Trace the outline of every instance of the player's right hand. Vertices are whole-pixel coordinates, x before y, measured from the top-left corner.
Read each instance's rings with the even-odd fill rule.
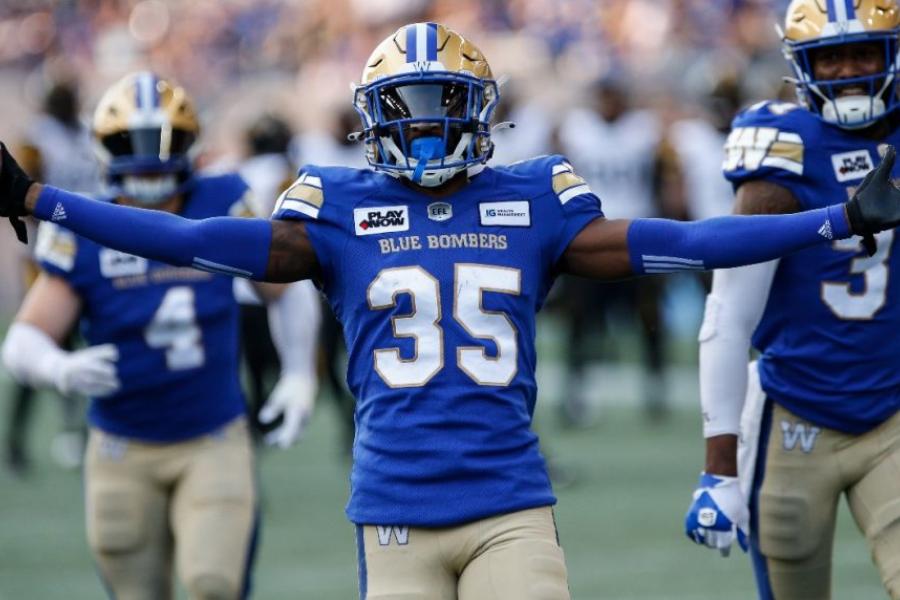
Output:
[[[693,494],[693,500],[685,517],[685,530],[687,537],[698,544],[718,549],[723,556],[728,556],[733,541],[737,539],[739,545],[745,553],[748,549],[749,511],[739,485],[738,478],[704,473],[700,475],[699,485]]]
[[[316,390],[314,382],[304,375],[287,373],[282,375],[266,402],[259,412],[258,418],[261,424],[274,427],[263,436],[268,445],[286,449],[301,439],[314,411]]]
[[[24,205],[28,190],[34,182],[21,168],[8,151],[4,144],[0,141],[0,216],[9,218],[19,240],[27,244],[27,236],[25,226],[18,218],[29,214]]]
[[[888,145],[881,162],[876,168],[869,172],[846,205],[847,215],[851,231],[855,234],[863,236],[865,246],[870,255],[875,253],[874,233],[893,228],[900,224],[900,190],[893,182],[891,176],[896,156],[895,147]]]
[[[55,371],[56,377],[55,386],[62,394],[66,395],[74,393],[90,397],[100,397],[109,395],[119,390],[121,386],[117,376],[115,363],[118,359],[118,350],[114,344],[103,344],[65,353],[60,358]]]

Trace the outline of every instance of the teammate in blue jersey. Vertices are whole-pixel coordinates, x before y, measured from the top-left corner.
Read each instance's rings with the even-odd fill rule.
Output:
[[[348,516],[357,526],[361,598],[453,599],[568,598],[567,575],[550,508],[555,502],[537,440],[530,428],[535,399],[535,316],[559,272],[606,280],[642,274],[734,266],[769,260],[806,247],[890,228],[900,222],[900,192],[888,180],[893,150],[850,202],[793,215],[733,217],[690,223],[650,219],[606,220],[595,195],[562,156],[543,157],[504,167],[487,167],[491,152],[490,121],[500,94],[485,57],[472,43],[440,24],[420,23],[404,26],[381,43],[368,60],[353,100],[363,122],[362,138],[372,170],[306,167],[278,201],[272,221],[220,218],[193,221],[162,213],[100,203],[29,180],[4,149],[0,166],[0,216],[16,217],[29,212],[44,220],[62,221],[69,229],[103,244],[157,260],[271,281],[317,278],[342,323],[349,351],[348,380],[358,400]]]
[[[874,254],[865,252],[858,236],[817,246],[759,265],[716,273],[700,335],[701,396],[707,445],[706,467],[686,518],[687,534],[696,541],[727,552],[735,537],[746,548],[748,532],[760,599],[829,598],[835,514],[840,496],[845,495],[854,518],[867,540],[889,596],[900,599],[900,339],[900,287],[894,277],[900,270],[894,230],[879,233]],[[764,101],[738,115],[726,145],[725,175],[736,188],[735,212],[742,214],[796,213],[847,200],[873,168],[885,145],[900,142],[897,77],[900,6],[895,0],[795,0],[786,11],[784,49],[796,74],[800,105]],[[752,345],[761,355],[748,371],[748,352]]]
[[[222,600],[246,597],[256,535],[257,505],[253,459],[238,368],[238,308],[229,276],[164,264],[108,248],[65,228],[65,218],[57,224],[42,223],[35,253],[43,271],[27,296],[4,342],[3,357],[12,374],[25,382],[91,396],[88,418],[91,427],[85,466],[87,535],[103,582],[113,597],[123,600],[172,599],[173,562],[192,600]],[[236,174],[208,177],[191,174],[189,151],[199,129],[194,110],[183,89],[148,72],[126,77],[104,94],[92,123],[113,196],[105,202],[148,208],[193,219],[244,213],[247,185]],[[79,319],[88,348],[69,352],[59,349],[59,341]],[[282,438],[298,419],[292,413],[275,433]],[[270,398],[274,408],[284,403],[285,386]]]

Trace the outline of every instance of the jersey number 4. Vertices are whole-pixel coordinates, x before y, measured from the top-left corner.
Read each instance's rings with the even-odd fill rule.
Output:
[[[398,347],[374,350],[375,370],[387,385],[394,388],[423,386],[444,367],[444,333],[440,324],[442,317],[439,281],[419,265],[383,269],[368,286],[367,299],[370,310],[382,310],[396,307],[398,294],[409,294],[413,311],[406,315],[392,317],[393,337],[414,339],[415,349],[412,358],[403,358]],[[459,263],[454,265],[453,317],[473,338],[493,341],[498,351],[495,357],[488,356],[484,346],[461,346],[456,348],[456,361],[460,369],[479,385],[505,386],[509,384],[517,372],[517,332],[513,323],[504,312],[484,310],[482,301],[483,293],[490,292],[519,295],[521,287],[521,272],[517,269],[475,264]]]
[[[165,349],[166,362],[169,370],[182,370],[200,367],[205,363],[205,354],[202,342],[202,332],[196,321],[195,299],[194,290],[187,286],[178,286],[168,289],[145,332],[145,340],[149,347]]]

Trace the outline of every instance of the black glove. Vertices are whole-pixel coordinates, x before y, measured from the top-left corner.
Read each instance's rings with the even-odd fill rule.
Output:
[[[864,246],[870,256],[875,253],[876,245],[873,234],[897,226],[900,222],[900,190],[892,182],[891,175],[896,155],[895,147],[889,145],[880,164],[868,173],[846,206],[847,214],[851,230],[855,234],[862,236]]]
[[[21,168],[8,151],[4,144],[0,142],[0,217],[8,217],[19,240],[27,245],[27,231],[24,223],[18,218],[29,214],[25,208],[25,199],[29,188],[34,182]]]

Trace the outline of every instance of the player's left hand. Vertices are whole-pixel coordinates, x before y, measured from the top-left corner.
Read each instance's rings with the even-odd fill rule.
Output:
[[[893,146],[888,145],[881,162],[877,167],[869,172],[846,205],[846,210],[851,232],[863,237],[865,247],[870,256],[876,251],[873,234],[878,232],[896,227],[900,222],[900,190],[893,182],[891,176],[897,152]]]
[[[0,217],[8,217],[21,243],[27,243],[27,235],[25,225],[19,218],[28,214],[24,204],[28,190],[34,182],[20,167],[9,152],[4,144],[0,141]]]
[[[718,549],[723,556],[728,556],[735,537],[744,553],[748,550],[749,511],[739,485],[738,478],[704,473],[700,475],[699,485],[693,494],[693,501],[685,517],[685,531],[688,538],[699,544]]]
[[[315,382],[306,376],[294,374],[284,374],[278,382],[258,416],[260,423],[265,425],[274,423],[281,416],[281,422],[265,435],[265,440],[268,445],[276,446],[283,449],[291,446],[301,438],[312,415],[315,403]]]

